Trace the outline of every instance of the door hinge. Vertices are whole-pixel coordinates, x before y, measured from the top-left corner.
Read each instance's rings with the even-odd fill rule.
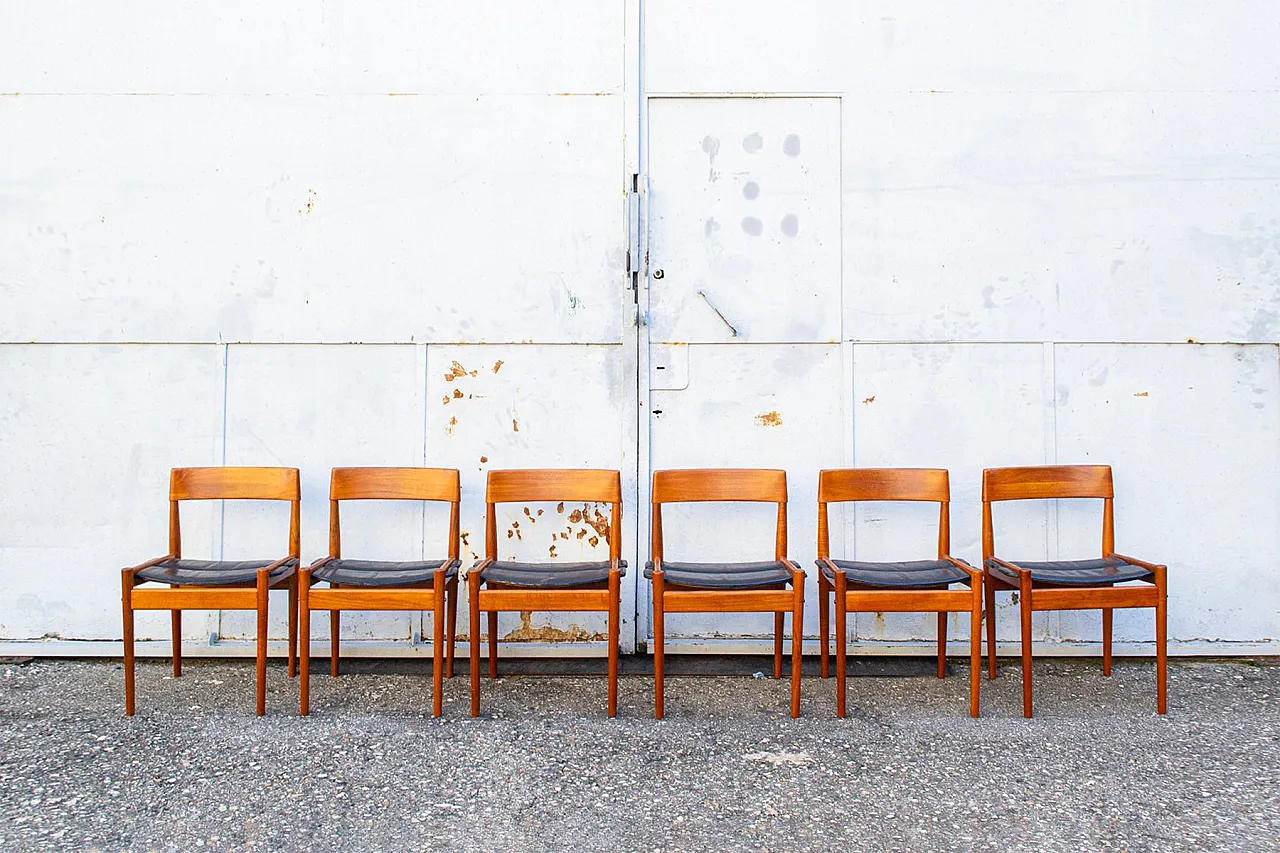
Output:
[[[639,174],[634,172],[630,177],[626,194],[627,210],[627,238],[626,261],[627,287],[632,293],[634,302],[638,302],[639,281],[643,270],[641,255],[640,191]]]

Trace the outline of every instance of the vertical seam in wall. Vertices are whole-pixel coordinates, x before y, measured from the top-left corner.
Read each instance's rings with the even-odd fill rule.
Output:
[[[227,465],[227,445],[228,423],[229,393],[229,344],[223,342],[222,410],[221,443],[219,464],[223,466]],[[219,503],[218,538],[217,559],[221,561],[224,557],[225,541],[225,528],[226,504],[225,500]],[[216,635],[220,638],[223,633],[223,610],[217,610],[214,620]]]

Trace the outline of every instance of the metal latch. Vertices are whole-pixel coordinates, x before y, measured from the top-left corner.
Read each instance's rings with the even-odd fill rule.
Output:
[[[633,292],[633,300],[638,301],[639,278],[642,274],[641,249],[641,215],[639,173],[633,173],[630,177],[629,186],[626,193],[627,213],[627,242],[626,259],[627,287]]]

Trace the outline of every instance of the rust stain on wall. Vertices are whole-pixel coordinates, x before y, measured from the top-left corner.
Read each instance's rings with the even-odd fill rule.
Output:
[[[1150,392],[1145,391],[1141,391],[1143,392],[1138,392],[1133,395],[1135,397],[1148,397]]]
[[[504,362],[503,360],[497,360],[493,366],[492,371],[493,373],[497,374],[502,366],[503,366]]]
[[[478,375],[478,371],[468,371],[456,360],[452,360],[450,371],[444,374],[445,381],[452,381],[455,379],[470,376],[474,378]]]
[[[488,457],[482,455],[480,458],[480,463],[484,464],[488,462]]]
[[[503,636],[502,641],[547,642],[573,642],[596,641],[607,639],[605,633],[592,633],[577,625],[570,625],[566,630],[550,626],[542,626],[536,627],[532,625],[532,611],[520,611],[521,626]]]
[[[754,416],[757,424],[761,426],[774,427],[782,425],[783,422],[780,413],[776,411],[771,411]]]
[[[456,417],[451,417],[447,425],[444,430],[445,434],[451,436],[453,435],[458,422]]]
[[[863,404],[869,404],[874,402],[876,398],[873,395],[869,397],[862,400]]]

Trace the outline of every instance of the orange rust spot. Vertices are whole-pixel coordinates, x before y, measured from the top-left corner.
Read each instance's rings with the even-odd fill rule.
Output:
[[[488,457],[483,455],[480,457],[480,461],[483,465],[483,463],[487,463],[488,459]]]
[[[456,417],[451,417],[444,431],[446,435],[453,435],[458,422]]]
[[[549,549],[549,557],[553,559],[557,557],[556,549],[556,545],[552,544]]]
[[[540,517],[544,514],[544,510],[540,508],[537,512],[536,515]]]
[[[460,389],[455,388],[453,395],[453,399],[460,399],[464,396]]]
[[[465,531],[460,534],[461,543],[465,547],[470,547],[468,538],[470,533]]]
[[[590,545],[594,548],[599,544],[599,538],[593,535],[588,541]]]
[[[583,519],[583,512],[575,508],[568,517],[568,521],[573,524],[580,523]]]
[[[442,400],[442,404],[444,405],[448,405],[450,403],[451,399],[448,395],[445,395]]]
[[[763,426],[776,427],[782,424],[781,414],[776,411],[771,411],[754,416],[758,425]]]
[[[492,369],[493,373],[497,374],[503,365],[504,361],[503,360],[497,360],[494,365]]]
[[[452,360],[450,371],[444,375],[445,381],[452,381],[457,378],[461,378],[468,375],[467,370],[456,360]]]
[[[519,428],[517,420],[513,418],[512,421],[513,431],[519,433]]]
[[[579,540],[583,539],[587,532],[586,528],[582,528],[577,532],[576,537]]]
[[[875,401],[875,396],[873,395],[869,397],[862,400],[863,404],[869,404]]]
[[[508,528],[507,533],[507,538],[509,539],[513,538],[514,534],[514,531]]]
[[[1138,392],[1134,394],[1134,397],[1148,397],[1150,392],[1144,391],[1142,392]]]
[[[567,532],[561,532],[558,534],[559,538],[564,540],[568,540],[569,536]]]
[[[557,507],[557,512],[561,514],[563,514],[564,510],[564,503],[560,502]]]

